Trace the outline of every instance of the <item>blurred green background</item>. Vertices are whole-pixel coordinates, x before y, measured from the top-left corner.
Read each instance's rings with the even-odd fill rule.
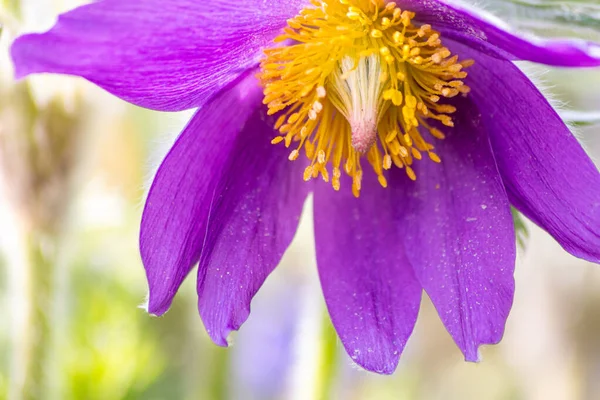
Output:
[[[15,83],[7,51],[10,42],[21,32],[49,28],[57,14],[82,2],[62,0],[2,0],[0,12],[0,161],[0,399],[529,399],[600,399],[600,268],[567,255],[552,239],[529,223],[526,247],[518,256],[516,297],[503,342],[483,349],[483,363],[468,364],[445,331],[427,298],[424,302],[417,326],[395,374],[389,378],[361,371],[347,358],[327,318],[317,278],[310,218],[304,218],[299,233],[283,261],[254,300],[251,318],[233,338],[234,345],[227,350],[211,344],[197,314],[193,275],[184,285],[169,312],[162,318],[149,317],[142,308],[147,288],[137,246],[138,227],[145,193],[154,170],[191,113],[163,114],[131,107],[81,79],[41,75]],[[488,1],[485,5],[522,28],[544,33],[600,39],[600,11],[593,2]],[[566,117],[577,122],[577,131],[592,156],[600,157],[600,136],[596,122],[600,108],[600,70],[551,70],[526,66],[527,70],[546,82],[547,91],[561,104]]]

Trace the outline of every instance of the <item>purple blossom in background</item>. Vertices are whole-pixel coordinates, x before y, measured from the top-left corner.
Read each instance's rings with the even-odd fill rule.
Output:
[[[148,195],[141,226],[140,249],[150,288],[148,312],[159,315],[166,312],[184,278],[198,262],[197,290],[199,311],[210,337],[219,345],[227,346],[227,336],[248,318],[251,300],[293,239],[306,196],[312,191],[318,268],[328,310],[342,343],[354,361],[370,371],[392,373],[415,324],[423,290],[429,295],[446,327],[469,362],[479,360],[478,346],[500,342],[514,295],[515,236],[510,204],[554,237],[572,255],[600,263],[600,174],[574,137],[536,87],[511,61],[524,60],[562,67],[600,66],[600,46],[586,42],[527,40],[468,8],[441,0],[406,0],[395,3],[348,1],[354,8],[332,0],[323,0],[324,7],[312,9],[308,1],[250,0],[242,2],[198,0],[101,0],[61,15],[50,32],[20,36],[11,48],[17,77],[44,72],[81,76],[134,105],[165,111],[199,108],[160,166]],[[333,20],[343,22],[357,38],[326,36],[336,31]],[[308,157],[300,157],[276,142],[300,143]],[[323,84],[319,83],[330,60],[339,56]],[[341,52],[348,51],[355,65],[347,68]],[[373,168],[363,173],[356,159]],[[296,103],[284,104],[283,99],[294,95]],[[312,70],[305,66],[324,55]],[[382,134],[383,126],[399,127],[392,131]],[[288,26],[282,41],[272,42]],[[334,186],[315,180],[319,174]],[[432,158],[419,161],[423,152]]]
[[[275,399],[282,398],[288,384],[286,380],[297,357],[294,346],[295,336],[300,328],[299,317],[301,318],[302,282],[297,286],[298,277],[288,273],[281,281],[286,278],[296,278],[296,281],[278,282],[278,286],[269,290],[263,290],[255,300],[256,310],[245,326],[245,335],[236,337],[236,345],[231,356],[231,372],[237,384],[230,398],[243,399]]]

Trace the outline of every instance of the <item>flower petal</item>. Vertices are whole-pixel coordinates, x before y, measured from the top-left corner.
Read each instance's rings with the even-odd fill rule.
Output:
[[[228,91],[223,92],[195,114],[162,163],[155,177],[148,196],[142,218],[140,237],[140,249],[150,288],[148,312],[159,315],[167,311],[177,290],[185,277],[199,258],[206,227],[207,219],[213,199],[217,194],[216,187],[222,174],[244,124],[249,117],[260,105],[260,89],[253,77],[249,77]]]
[[[347,352],[356,363],[368,370],[380,373],[391,374],[397,366],[400,355],[414,327],[421,299],[421,288],[405,255],[394,212],[397,205],[391,191],[381,188],[373,174],[365,174],[360,199],[355,199],[351,192],[349,179],[342,183],[342,190],[335,193],[329,184],[317,185],[314,201],[316,251],[320,278],[326,302],[332,321]]]
[[[229,333],[240,328],[249,316],[251,300],[268,276],[278,264],[295,234],[305,199],[312,186],[303,181],[303,166],[300,161],[290,162],[287,157],[289,151],[281,145],[275,146],[269,142],[276,134],[273,128],[274,120],[266,122],[262,110],[249,120],[240,136],[228,165],[218,186],[209,217],[208,231],[198,270],[198,307],[208,333],[216,344],[226,346]]]
[[[535,37],[530,34],[511,32],[511,28],[498,18],[484,11],[475,9],[472,5],[464,5],[454,2],[435,0],[410,0],[410,10],[416,12],[416,18],[419,22],[431,24],[433,28],[442,34],[442,39],[449,38],[460,42],[468,46],[493,56],[513,60],[525,60],[550,65],[567,67],[571,66],[586,67],[600,65],[600,44],[577,39],[556,39],[552,40]]]
[[[166,111],[181,110],[200,106],[256,63],[260,50],[269,44],[285,25],[286,19],[296,14],[302,1],[256,0],[243,2],[195,0],[138,0],[134,1],[104,0],[79,7],[60,16],[55,26],[46,33],[24,35],[16,40],[11,50],[18,78],[34,73],[48,72],[81,76],[93,82],[122,99],[144,107]]]
[[[508,200],[495,164],[484,127],[480,122],[477,110],[467,101],[463,100],[455,120],[455,129],[446,129],[447,139],[436,142],[436,149],[442,160],[440,165],[429,160],[417,161],[414,165],[417,176],[416,182],[411,182],[398,170],[393,171],[390,187],[397,192],[397,206],[404,217],[401,224],[407,255],[421,284],[430,297],[448,331],[464,354],[467,361],[479,361],[478,349],[481,344],[494,344],[501,340],[513,299],[514,285],[513,273],[516,255],[515,233]]]
[[[545,98],[527,77],[512,62],[505,62],[477,53],[462,46],[461,52],[476,60],[475,65],[471,68],[467,79],[472,88],[471,95],[483,113],[482,120],[489,132],[491,143],[503,181],[511,201],[516,208],[548,232],[569,252],[578,257],[600,263],[600,173],[576,139]]]

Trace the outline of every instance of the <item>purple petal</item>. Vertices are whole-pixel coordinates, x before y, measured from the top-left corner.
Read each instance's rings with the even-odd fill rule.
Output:
[[[600,44],[577,39],[567,39],[551,40],[534,37],[523,33],[516,33],[502,21],[490,14],[476,9],[471,5],[465,7],[455,3],[451,5],[444,1],[436,0],[406,0],[407,8],[416,13],[416,18],[419,22],[429,24],[442,34],[442,39],[449,38],[460,42],[468,46],[493,56],[513,60],[525,60],[550,65],[567,67],[572,66],[587,67],[600,65]]]
[[[104,0],[77,8],[60,16],[55,26],[46,33],[24,35],[16,40],[11,50],[18,78],[34,73],[47,72],[82,76],[127,101],[148,108],[167,111],[181,110],[200,106],[256,63],[260,50],[269,44],[285,25],[286,20],[298,12],[301,1],[256,0],[239,2],[196,0],[138,0],[134,1]]]
[[[342,189],[337,193],[327,184],[317,185],[314,200],[315,238],[320,279],[331,319],[346,350],[353,360],[367,370],[388,374],[395,370],[401,353],[413,329],[417,317],[421,295],[421,288],[406,258],[394,212],[398,205],[392,195],[392,191],[381,188],[373,174],[365,174],[361,196],[356,200],[350,191],[351,182],[342,182]]]
[[[254,78],[249,77],[230,90],[221,93],[195,114],[168,154],[158,170],[148,196],[143,214],[140,235],[140,249],[150,288],[148,312],[159,315],[167,311],[177,290],[185,277],[199,258],[209,212],[224,168],[235,147],[236,141],[246,120],[260,105],[260,90]]]
[[[447,139],[436,142],[436,149],[442,160],[441,165],[427,160],[415,162],[416,182],[411,182],[399,171],[395,170],[389,185],[396,192],[398,208],[404,219],[399,223],[404,232],[403,238],[408,257],[421,284],[430,297],[448,331],[464,354],[467,361],[479,361],[478,347],[483,344],[498,343],[502,337],[506,320],[512,304],[514,289],[513,274],[516,254],[515,233],[508,200],[495,163],[484,127],[480,122],[478,112],[469,102],[463,101],[459,109],[461,114],[456,116],[454,129],[446,129]]]
[[[276,134],[273,129],[274,121],[265,122],[264,113],[258,112],[247,124],[239,137],[234,153],[219,184],[209,217],[208,231],[198,270],[198,307],[208,333],[216,344],[226,346],[229,333],[233,330],[238,330],[250,314],[250,302],[267,277],[277,265],[295,234],[305,199],[312,186],[303,181],[303,170],[305,166],[301,161],[288,161],[289,150],[282,146],[274,146],[269,142]]]
[[[460,51],[476,60],[467,78],[472,88],[471,95],[483,114],[482,119],[487,128],[500,172],[511,201],[516,208],[548,232],[569,252],[578,257],[600,263],[600,173],[567,127],[543,96],[527,77],[512,62],[505,62],[480,54],[461,46]]]

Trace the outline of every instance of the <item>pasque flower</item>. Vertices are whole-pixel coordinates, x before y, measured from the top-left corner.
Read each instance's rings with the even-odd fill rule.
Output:
[[[164,314],[185,277],[198,262],[197,288],[199,311],[210,337],[219,345],[226,345],[229,333],[239,328],[249,315],[251,299],[281,258],[293,238],[306,196],[313,192],[317,262],[325,299],[334,325],[349,355],[367,370],[391,374],[415,324],[423,289],[429,295],[446,327],[468,361],[477,361],[479,346],[500,341],[514,292],[515,237],[510,204],[555,237],[568,252],[591,261],[600,262],[600,173],[545,98],[512,61],[523,60],[564,67],[600,66],[600,46],[583,41],[531,39],[511,32],[502,24],[466,6],[439,0],[406,0],[393,3],[380,0],[248,0],[241,2],[209,0],[101,0],[61,15],[55,26],[46,33],[23,35],[11,47],[17,77],[43,72],[78,75],[131,103],[165,112],[199,108],[160,166],[148,195],[142,219],[140,246],[150,288],[148,312]]]

